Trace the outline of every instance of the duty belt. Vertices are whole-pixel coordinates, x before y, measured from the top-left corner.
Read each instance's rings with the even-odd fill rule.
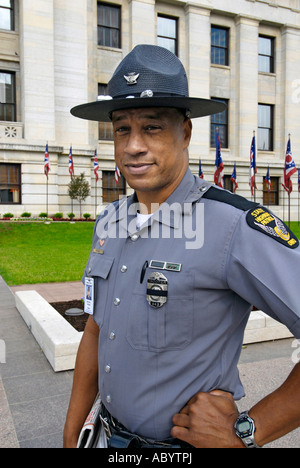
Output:
[[[169,438],[162,441],[158,441],[153,439],[145,438],[137,434],[132,433],[129,431],[118,421],[110,414],[102,403],[101,408],[100,417],[101,423],[107,438],[108,448],[134,448],[181,448],[192,449],[192,446],[178,439],[173,438]]]

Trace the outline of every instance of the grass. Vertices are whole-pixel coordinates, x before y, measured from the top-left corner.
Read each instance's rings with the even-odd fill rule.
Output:
[[[88,258],[92,243],[92,235],[94,223],[86,223],[82,222],[73,224],[56,222],[48,225],[41,223],[0,223],[0,274],[9,285],[30,284],[37,283],[75,281],[81,280]]]
[[[290,228],[297,238],[300,239],[300,222],[299,224],[296,220],[296,222],[291,222],[290,224]],[[287,222],[286,224],[288,224]]]

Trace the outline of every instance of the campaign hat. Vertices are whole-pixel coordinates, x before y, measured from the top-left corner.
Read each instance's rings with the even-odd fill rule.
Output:
[[[181,62],[175,54],[160,46],[142,44],[136,46],[119,64],[108,84],[108,95],[98,97],[96,101],[79,105],[71,109],[71,114],[82,119],[105,122],[111,120],[112,111],[131,108],[162,107],[177,108],[182,110],[188,117],[193,118],[201,117],[218,113],[226,108],[225,104],[215,100],[196,97],[189,97],[187,74]]]

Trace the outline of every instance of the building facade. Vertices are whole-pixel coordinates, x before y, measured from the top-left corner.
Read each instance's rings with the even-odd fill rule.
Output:
[[[110,124],[84,121],[71,116],[70,110],[73,106],[96,99],[98,95],[106,93],[106,86],[113,71],[125,55],[138,43],[161,44],[176,53],[186,68],[191,96],[217,99],[227,102],[227,111],[214,117],[193,120],[194,131],[190,149],[190,168],[197,175],[200,159],[205,179],[213,182],[216,148],[216,131],[220,136],[223,162],[225,167],[225,187],[232,190],[230,178],[235,163],[238,182],[237,194],[251,198],[249,182],[250,148],[254,131],[256,138],[256,158],[257,166],[255,199],[271,208],[279,216],[287,219],[287,197],[282,185],[287,140],[290,134],[292,152],[296,165],[300,167],[300,0],[196,0],[192,2],[181,0],[116,0],[112,2],[87,0],[0,0],[0,215],[9,212],[18,215],[26,211],[35,216],[46,211],[46,192],[48,188],[48,215],[61,212],[66,216],[71,210],[71,201],[68,195],[69,172],[68,167],[69,153],[71,145],[75,175],[84,172],[91,188],[91,195],[85,200],[84,211],[93,215],[100,212],[102,206],[118,197],[122,193],[130,194],[131,190],[122,178],[116,185],[112,135]],[[291,198],[291,219],[298,220],[298,181],[295,173]],[[49,148],[50,168],[47,189],[44,171],[44,157],[46,142]],[[96,184],[94,171],[94,151],[97,150],[100,177]],[[264,181],[269,166],[272,185],[270,194]],[[77,215],[80,207],[74,200],[73,210]]]

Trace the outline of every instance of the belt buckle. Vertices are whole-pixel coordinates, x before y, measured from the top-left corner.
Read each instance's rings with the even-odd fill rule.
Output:
[[[103,417],[100,412],[100,418],[102,426],[108,438],[109,438],[113,435],[112,434],[108,421],[108,419],[107,417]]]

